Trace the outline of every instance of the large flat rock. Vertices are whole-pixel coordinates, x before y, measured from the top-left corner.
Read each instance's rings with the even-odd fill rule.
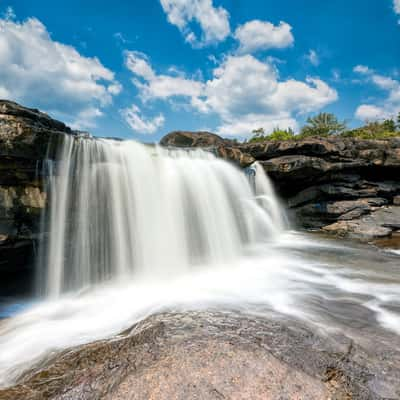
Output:
[[[333,337],[317,334],[311,329],[297,322],[272,318],[268,319],[235,313],[209,312],[196,312],[161,314],[150,317],[118,337],[74,348],[57,355],[44,365],[25,375],[16,386],[0,391],[0,400],[91,399],[144,399],[249,399],[253,400],[284,399],[320,400],[325,399],[395,399],[400,397],[400,355],[395,340],[388,346],[376,342],[372,352],[368,352],[345,336],[337,335]]]

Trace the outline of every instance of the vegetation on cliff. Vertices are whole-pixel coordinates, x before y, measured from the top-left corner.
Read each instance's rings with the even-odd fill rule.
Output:
[[[253,135],[249,140],[250,143],[259,142],[267,140],[281,141],[292,140],[299,140],[310,137],[323,137],[336,136],[365,139],[385,139],[393,137],[400,137],[400,111],[396,119],[386,119],[382,121],[367,122],[364,126],[354,129],[347,129],[346,121],[339,121],[335,115],[330,113],[320,113],[307,119],[307,123],[301,128],[300,133],[296,135],[291,128],[283,129],[275,128],[271,133],[266,133],[263,127],[253,130]]]

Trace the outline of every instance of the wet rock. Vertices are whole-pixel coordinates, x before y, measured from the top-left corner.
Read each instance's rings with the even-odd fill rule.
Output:
[[[343,220],[323,227],[323,230],[327,232],[336,234],[337,236],[344,237],[355,238],[369,241],[375,238],[381,238],[389,236],[395,231],[400,229],[400,206],[389,206],[380,208],[358,219],[347,221]]]
[[[189,312],[174,314],[162,314],[150,317],[118,337],[85,345],[66,351],[27,374],[13,387],[0,391],[0,399],[5,400],[20,398],[25,400],[68,399],[105,399],[109,400],[128,399],[263,399],[370,399],[398,398],[400,389],[396,383],[400,377],[398,351],[381,346],[371,352],[367,352],[348,338],[338,335],[334,337],[320,336],[302,324],[292,321],[248,316],[236,313],[208,312]]]

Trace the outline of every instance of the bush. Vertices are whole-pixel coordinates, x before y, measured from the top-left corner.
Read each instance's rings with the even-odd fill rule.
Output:
[[[300,138],[315,136],[326,137],[330,135],[337,134],[341,133],[346,127],[345,122],[339,122],[337,118],[334,114],[328,113],[321,113],[313,117],[309,117],[307,120],[307,124],[301,130],[299,137]]]
[[[296,138],[295,137],[294,131],[290,128],[286,130],[284,130],[277,128],[274,129],[273,132],[267,135],[264,134],[264,131],[261,127],[260,129],[254,130],[253,133],[256,133],[249,139],[249,143],[262,142],[262,141],[271,140],[281,141],[288,140]]]
[[[398,114],[396,122],[392,119],[388,119],[381,122],[370,122],[359,128],[349,130],[345,130],[346,126],[345,122],[339,122],[337,118],[334,114],[326,113],[321,113],[313,117],[307,118],[307,124],[303,127],[298,135],[295,135],[292,129],[283,130],[278,128],[274,129],[272,133],[266,135],[263,127],[252,131],[254,135],[249,139],[249,143],[260,142],[270,140],[282,141],[291,140],[300,140],[309,137],[326,137],[336,135],[336,136],[345,137],[365,139],[384,139],[396,137],[400,137],[400,113]]]

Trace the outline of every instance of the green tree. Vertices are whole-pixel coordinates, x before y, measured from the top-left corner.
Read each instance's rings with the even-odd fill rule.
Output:
[[[294,138],[294,131],[290,128],[284,130],[277,128],[275,128],[271,134],[267,136],[267,139],[270,140],[278,140],[276,141],[285,140],[289,140]]]
[[[249,140],[249,142],[254,142],[261,141],[265,139],[265,132],[264,128],[260,127],[260,128],[252,130],[253,135]]]
[[[397,122],[396,120],[397,124],[397,129],[400,130],[400,110],[397,116]]]
[[[327,136],[343,132],[346,128],[346,122],[339,122],[337,118],[334,114],[328,113],[321,113],[313,117],[309,117],[307,120],[307,124],[301,130],[300,134],[302,137],[315,136]]]
[[[382,126],[383,130],[387,132],[395,132],[396,130],[396,124],[394,120],[392,119],[388,119],[383,121]]]

